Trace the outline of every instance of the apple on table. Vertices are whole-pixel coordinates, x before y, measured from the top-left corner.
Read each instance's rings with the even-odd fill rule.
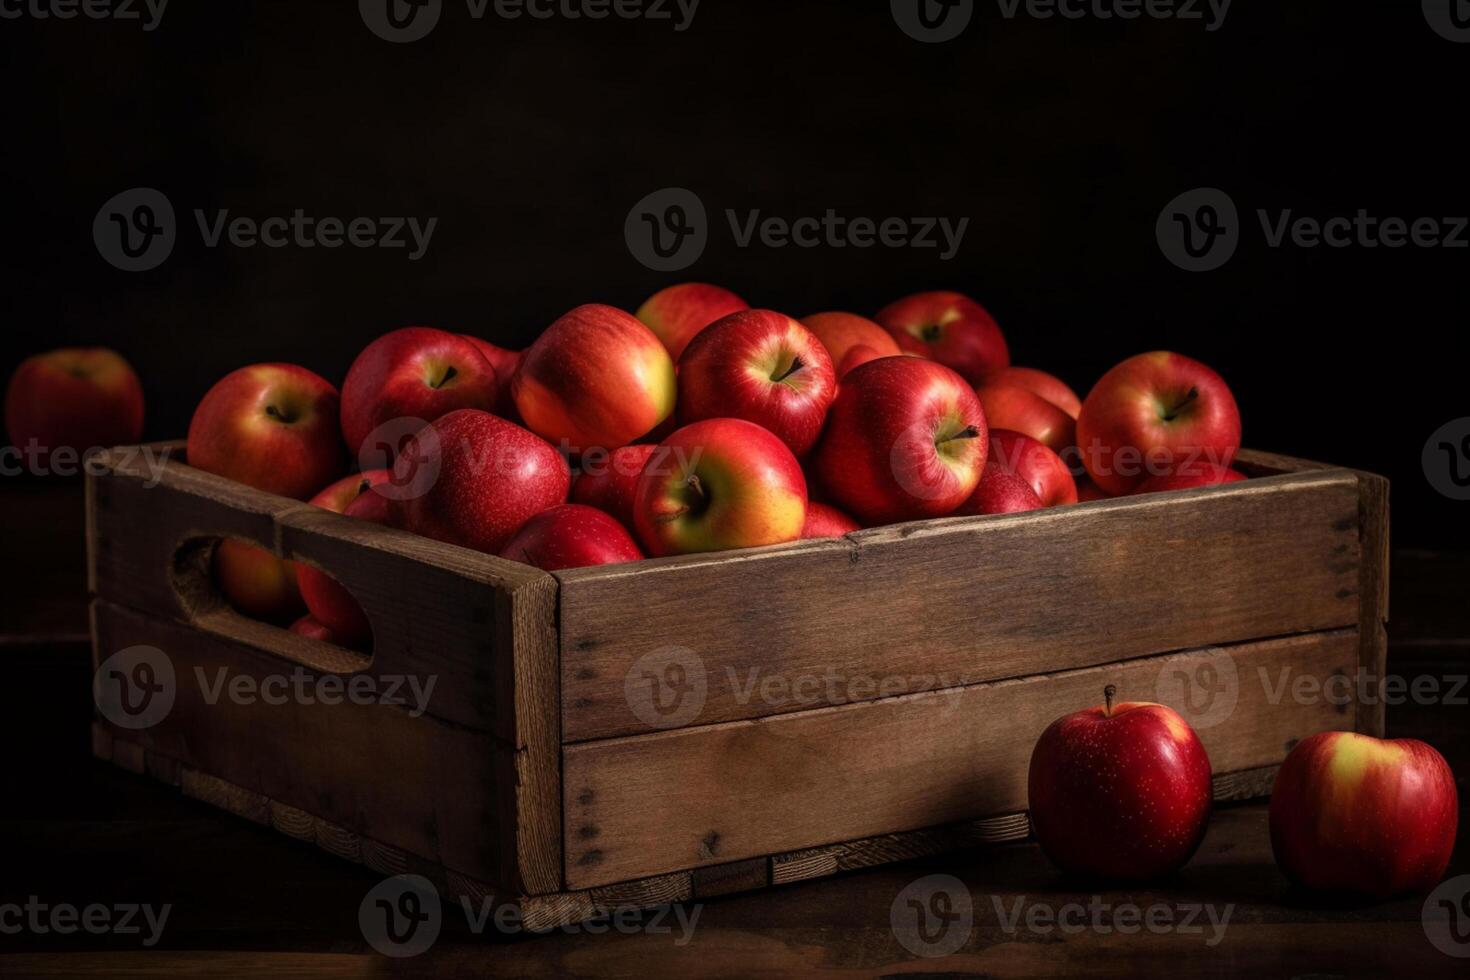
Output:
[[[138,376],[121,354],[106,348],[64,348],[29,357],[18,367],[8,382],[5,397],[5,425],[12,445],[27,452],[34,446],[36,464],[49,467],[53,450],[66,447],[81,455],[91,449],[138,443],[144,426],[144,395]]]

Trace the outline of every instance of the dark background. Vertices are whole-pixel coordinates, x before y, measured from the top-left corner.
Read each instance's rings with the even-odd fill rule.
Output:
[[[1054,370],[1082,392],[1111,364],[1141,350],[1171,347],[1217,367],[1237,392],[1250,446],[1384,472],[1395,480],[1395,543],[1422,547],[1470,544],[1463,508],[1429,488],[1419,458],[1431,431],[1469,411],[1465,394],[1468,250],[1266,247],[1255,208],[1326,218],[1365,208],[1380,218],[1470,215],[1463,154],[1463,93],[1470,51],[1431,32],[1418,3],[1236,3],[1215,34],[1198,21],[1005,20],[985,1],[963,38],[944,45],[921,45],[899,31],[886,3],[704,0],[686,33],[666,21],[471,20],[462,0],[448,0],[437,30],[416,44],[390,45],[367,31],[354,3],[174,3],[155,32],[115,21],[0,20],[5,121],[1,372],[35,351],[76,343],[114,346],[135,364],[147,388],[149,437],[181,436],[196,399],[227,370],[262,359],[301,362],[338,383],[357,350],[380,332],[417,322],[520,346],[572,305],[595,300],[631,309],[661,285],[704,278],[795,316],[832,308],[866,313],[919,289],[960,288],[987,304],[1005,328],[1017,362]],[[941,215],[972,220],[959,255],[946,264],[934,250],[737,248],[722,219],[725,207],[783,217]],[[428,255],[411,263],[403,250],[203,247],[192,209],[263,218],[273,215],[439,217]],[[623,242],[623,217],[643,195],[671,185],[698,192],[716,223],[703,259],[681,274],[649,272]],[[102,261],[91,238],[92,217],[110,196],[137,185],[162,189],[179,213],[180,239],[169,261],[151,272],[123,273]],[[1153,226],[1173,196],[1202,185],[1225,189],[1241,209],[1245,238],[1233,260],[1215,273],[1185,273],[1162,257]]]

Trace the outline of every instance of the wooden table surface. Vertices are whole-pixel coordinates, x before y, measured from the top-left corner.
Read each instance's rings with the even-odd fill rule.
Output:
[[[89,749],[90,681],[80,569],[80,499],[73,489],[5,487],[7,566],[17,575],[4,594],[0,649],[11,702],[0,731],[8,748],[0,826],[0,977],[161,975],[315,977],[397,974],[416,976],[659,976],[920,975],[936,976],[1185,975],[1275,977],[1358,975],[1468,976],[1470,961],[1441,953],[1425,934],[1422,897],[1331,907],[1291,889],[1271,861],[1265,806],[1247,803],[1217,810],[1200,853],[1174,881],[1147,889],[1099,889],[1060,877],[1031,842],[978,850],[691,905],[669,913],[513,938],[473,928],[462,908],[446,905],[439,940],[421,957],[394,960],[373,953],[358,925],[358,906],[380,875],[180,796],[177,791],[92,760]],[[1400,552],[1394,556],[1390,668],[1395,675],[1457,678],[1470,671],[1470,558]],[[49,905],[171,905],[159,942],[143,949],[140,935],[7,931],[6,903],[26,904],[32,897]],[[1461,787],[1461,836],[1449,876],[1470,874],[1465,829],[1466,774],[1470,772],[1470,710],[1459,704],[1390,706],[1390,734],[1425,738],[1447,755]],[[958,919],[915,939],[907,899],[944,893]],[[919,956],[951,944],[958,950],[946,956]],[[1136,920],[1155,926],[1119,932]]]

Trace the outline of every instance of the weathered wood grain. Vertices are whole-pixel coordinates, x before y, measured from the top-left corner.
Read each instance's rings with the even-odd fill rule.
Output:
[[[1294,741],[1314,732],[1354,728],[1355,716],[1324,699],[1303,704],[1271,687],[1281,668],[1322,678],[1355,667],[1359,650],[1356,628],[1244,644],[1226,649],[1236,679],[1229,711],[1169,697],[1166,681],[1207,661],[1218,666],[1221,650],[1193,652],[760,719],[568,746],[564,753],[567,885],[573,891],[634,876],[718,864],[809,847],[961,822],[1026,809],[1026,767],[1037,736],[1061,713],[1099,702],[1103,687],[1111,682],[1125,699],[1163,700],[1194,720],[1217,771],[1252,769],[1278,764]]]
[[[1359,713],[1359,731],[1380,738],[1386,734],[1386,707],[1381,686],[1387,672],[1387,639],[1386,624],[1389,618],[1390,534],[1389,481],[1379,476],[1360,472],[1358,476],[1360,491],[1360,549],[1363,557],[1359,569],[1360,622],[1359,629],[1362,647],[1359,667],[1374,680],[1369,688],[1375,696],[1376,703]]]
[[[639,711],[627,685],[655,683],[638,677],[640,659],[680,647],[683,675],[703,702],[692,724],[710,724],[1101,663],[1194,647],[1359,624],[1359,479],[1344,470],[1289,474],[1201,490],[1112,500],[1027,514],[932,521],[857,532],[844,538],[717,556],[693,556],[561,573],[562,738],[571,743],[659,730],[660,718]]]

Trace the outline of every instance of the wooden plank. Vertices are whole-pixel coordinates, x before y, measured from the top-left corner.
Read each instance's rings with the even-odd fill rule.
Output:
[[[1361,667],[1372,680],[1370,690],[1376,694],[1375,703],[1359,712],[1359,731],[1381,738],[1386,734],[1386,703],[1382,695],[1381,684],[1387,673],[1387,640],[1386,623],[1389,618],[1390,536],[1389,480],[1369,473],[1358,473],[1360,496],[1360,550],[1362,555],[1359,572]]]
[[[1026,773],[1031,749],[1045,726],[1069,708],[1095,704],[1109,682],[1127,699],[1163,700],[1195,719],[1216,771],[1255,769],[1279,763],[1293,742],[1317,731],[1353,729],[1356,717],[1324,698],[1305,704],[1272,688],[1283,670],[1323,678],[1355,668],[1359,651],[1357,631],[1348,629],[1244,644],[1226,649],[1235,677],[1230,710],[1190,703],[1189,691],[1171,698],[1166,679],[1220,662],[1221,650],[1193,652],[760,719],[568,746],[564,751],[567,887],[578,890],[629,877],[730,862],[804,848],[1017,812],[1026,808]]]
[[[768,858],[759,857],[747,860],[699,868],[692,872],[693,896],[696,900],[763,888],[770,884],[770,863]]]
[[[557,573],[561,582],[562,738],[569,743],[656,731],[667,723],[647,708],[660,672],[637,676],[650,657],[679,657],[678,677],[691,684],[697,711],[670,716],[681,724],[721,723],[912,692],[1092,665],[1187,648],[1359,624],[1358,478],[1345,470],[1288,474],[1202,490],[1112,500],[1027,514],[932,521],[859,532],[839,541],[806,542],[721,556],[693,556]]]
[[[1248,449],[1240,449],[1233,467],[1253,477],[1260,477],[1320,470],[1333,469],[1330,465],[1280,454]]]

